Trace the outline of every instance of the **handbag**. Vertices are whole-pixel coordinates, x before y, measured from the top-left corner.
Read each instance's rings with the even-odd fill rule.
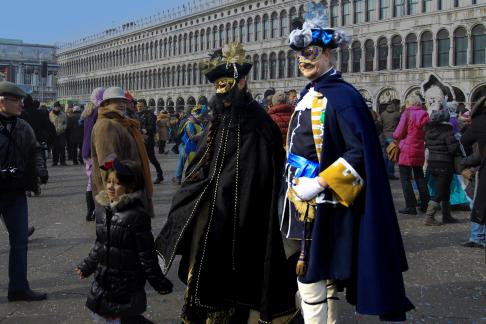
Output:
[[[410,111],[406,111],[406,121],[401,134],[400,135],[398,140],[393,141],[387,146],[386,151],[388,159],[389,160],[397,163],[399,159],[400,150],[399,145],[400,140],[406,137],[407,133],[410,115]]]

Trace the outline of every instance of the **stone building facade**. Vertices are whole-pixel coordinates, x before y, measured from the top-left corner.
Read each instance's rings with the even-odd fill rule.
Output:
[[[41,101],[48,101],[57,98],[57,78],[58,66],[56,62],[56,47],[47,45],[29,44],[24,43],[20,40],[0,39],[0,80],[5,80],[13,82],[19,85],[28,92],[31,93],[32,97]]]
[[[120,86],[133,92],[137,98],[146,98],[151,106],[181,108],[205,101],[214,92],[199,69],[198,63],[212,51],[232,41],[242,42],[253,65],[249,78],[250,89],[257,98],[270,86],[278,90],[301,89],[306,81],[300,77],[295,56],[287,45],[287,37],[295,19],[303,15],[305,0],[212,0],[177,14],[141,24],[131,23],[104,33],[102,37],[90,37],[60,48],[57,53],[60,68],[59,97],[87,100],[92,89],[98,86]],[[330,0],[329,5],[330,21],[332,25],[346,30],[353,37],[348,49],[338,49],[335,54],[336,67],[344,73],[345,79],[354,84],[366,98],[373,102],[375,109],[381,109],[392,99],[404,100],[409,94],[419,89],[421,82],[432,72],[453,85],[456,99],[468,106],[486,93],[486,0]]]

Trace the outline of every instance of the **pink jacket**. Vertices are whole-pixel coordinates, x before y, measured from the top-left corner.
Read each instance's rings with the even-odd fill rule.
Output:
[[[428,123],[429,119],[428,113],[419,106],[412,106],[407,108],[401,116],[399,123],[393,134],[393,138],[401,141],[399,145],[400,151],[398,164],[403,166],[418,167],[423,167],[425,160],[425,135],[424,126]],[[407,122],[407,115],[409,115],[408,126],[406,132],[404,128]]]

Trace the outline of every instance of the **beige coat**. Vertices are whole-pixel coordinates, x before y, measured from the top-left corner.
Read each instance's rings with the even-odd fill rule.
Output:
[[[160,141],[164,141],[168,142],[169,136],[168,130],[170,126],[170,117],[168,114],[164,113],[160,113],[157,118],[158,136]]]
[[[107,173],[99,168],[108,156],[114,153],[119,160],[131,160],[137,162],[140,166],[142,164],[135,140],[127,129],[118,122],[114,120],[102,116],[102,112],[109,110],[105,107],[99,107],[99,116],[93,128],[91,146],[93,165],[92,181],[94,196],[105,189]],[[153,216],[152,198],[146,194],[147,212]],[[110,112],[117,113],[115,110]]]
[[[50,122],[53,124],[56,130],[56,134],[59,135],[65,133],[65,132],[67,128],[67,117],[65,113],[61,111],[58,115],[54,114],[52,110],[49,115]]]

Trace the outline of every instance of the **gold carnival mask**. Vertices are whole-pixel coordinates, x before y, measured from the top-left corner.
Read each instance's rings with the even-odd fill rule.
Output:
[[[223,77],[218,79],[214,82],[214,85],[216,89],[216,93],[219,94],[224,94],[229,92],[236,84],[236,79],[227,77]]]
[[[310,46],[306,48],[305,48],[300,51],[297,52],[296,55],[298,59],[299,63],[303,63],[305,64],[310,63],[314,63],[323,52],[322,48],[318,46]]]

